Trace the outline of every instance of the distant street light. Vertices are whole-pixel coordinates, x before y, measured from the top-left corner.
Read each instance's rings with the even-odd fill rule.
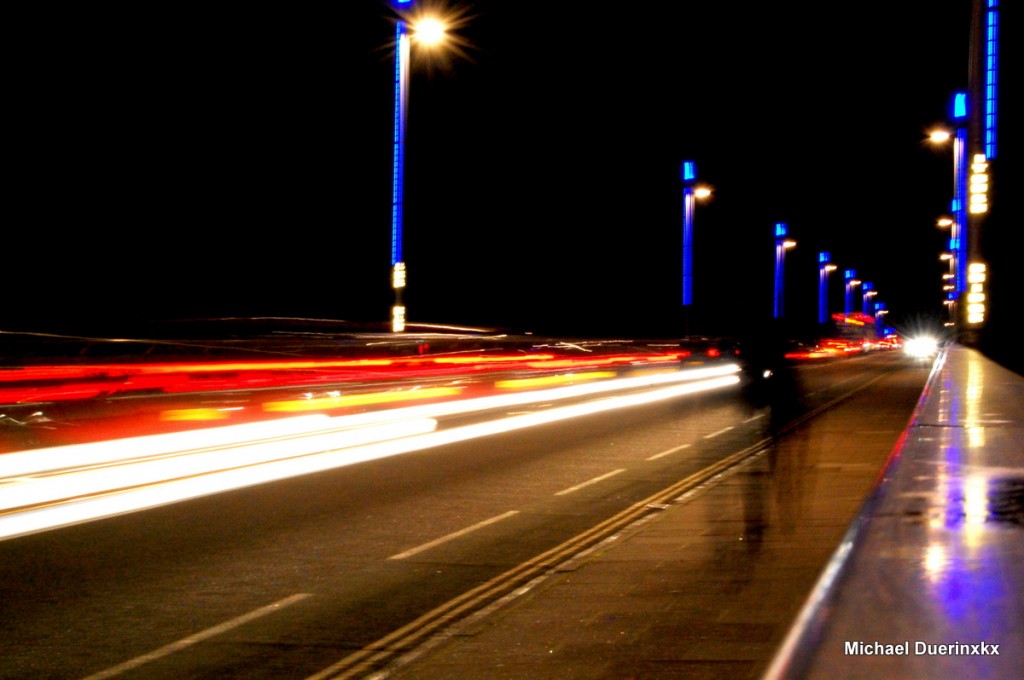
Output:
[[[683,182],[683,234],[682,257],[682,306],[689,306],[693,304],[693,225],[696,200],[708,198],[711,194],[711,190],[706,187],[696,185],[697,178],[695,161],[683,161],[681,168],[681,178]]]
[[[870,316],[872,310],[871,301],[877,294],[872,282],[863,282],[861,286],[862,294],[862,313],[866,316]]]
[[[830,254],[827,252],[819,252],[819,291],[818,320],[819,324],[823,324],[827,323],[829,319],[828,298],[828,282],[829,274],[837,269],[836,265],[831,262]]]
[[[874,311],[875,320],[876,338],[880,339],[885,337],[885,333],[884,316],[888,314],[885,303],[881,302],[876,302],[874,306],[875,312]]]
[[[406,265],[403,252],[405,156],[409,81],[410,35],[406,19],[402,17],[396,22],[395,57],[394,119],[392,217],[391,278],[394,297],[391,319],[391,331],[400,332],[405,330],[406,308],[402,299],[402,293],[406,286]],[[417,20],[413,33],[417,41],[425,45],[437,45],[444,41],[446,30],[445,24],[439,18],[423,16]],[[401,11],[411,9],[414,4],[413,0],[391,0]]]
[[[781,318],[784,313],[784,268],[785,252],[797,245],[795,241],[787,238],[788,230],[785,223],[776,223],[774,230],[775,238],[775,264],[774,287],[774,318]]]
[[[855,278],[856,274],[855,270],[849,269],[844,271],[845,289],[844,291],[845,295],[844,312],[847,317],[853,313],[853,292],[855,287],[862,282]]]
[[[951,204],[952,217],[940,220],[938,224],[942,227],[948,226],[951,230],[948,246],[951,256],[951,265],[954,276],[952,293],[947,299],[946,304],[951,308],[951,318],[955,321],[956,317],[955,306],[958,299],[966,290],[967,280],[968,240],[967,236],[968,216],[968,104],[966,92],[956,92],[953,97],[952,118],[955,124],[954,133],[947,130],[936,130],[929,135],[930,140],[937,143],[953,142],[953,198]]]
[[[956,326],[957,310],[957,297],[955,281],[956,280],[955,265],[956,259],[954,253],[950,252],[942,252],[939,257],[940,261],[948,262],[948,271],[942,275],[942,289],[944,297],[943,303],[947,310],[947,320],[944,325],[948,327]]]
[[[955,307],[955,300],[948,297],[943,302],[948,311],[948,316],[947,320],[944,324],[944,326],[949,327],[955,326],[955,320],[956,316]],[[953,296],[953,293],[948,294]]]

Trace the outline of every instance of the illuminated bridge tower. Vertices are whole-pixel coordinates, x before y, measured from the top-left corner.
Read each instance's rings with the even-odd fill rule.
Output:
[[[1000,12],[998,0],[973,0],[972,7],[967,103],[967,135],[964,173],[966,177],[965,233],[961,233],[966,259],[962,282],[958,278],[957,287],[960,303],[959,321],[962,325],[962,340],[969,344],[977,342],[977,334],[985,324],[988,304],[986,291],[988,271],[982,248],[983,223],[990,209],[990,181],[997,152],[997,120]]]

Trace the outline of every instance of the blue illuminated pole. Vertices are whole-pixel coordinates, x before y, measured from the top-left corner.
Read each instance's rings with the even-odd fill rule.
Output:
[[[683,183],[683,215],[682,270],[682,306],[690,306],[693,302],[693,227],[695,200],[696,167],[694,161],[683,161],[681,169],[681,175]]]
[[[853,312],[853,290],[855,286],[860,284],[860,281],[855,278],[856,274],[855,270],[849,269],[844,271],[845,289],[844,314],[849,317]]]
[[[862,294],[862,313],[866,316],[870,316],[872,312],[872,298],[876,296],[877,293],[874,289],[873,283],[864,281],[861,286]]]
[[[968,259],[967,219],[968,209],[968,110],[967,93],[959,92],[954,95],[953,108],[953,119],[956,125],[953,150],[954,162],[954,196],[952,204],[953,222],[949,244],[949,250],[953,255],[954,290],[957,300],[966,290],[966,279]]]
[[[408,97],[410,45],[407,22],[402,17],[396,22],[395,45],[394,118],[393,135],[393,168],[391,270],[392,287],[395,295],[391,318],[391,331],[400,332],[405,330],[406,309],[401,296],[406,284],[406,268],[403,251],[404,206],[405,149]],[[411,7],[413,0],[392,0],[401,8]]]
[[[829,321],[828,298],[828,282],[829,274],[836,269],[836,265],[831,263],[830,253],[823,251],[819,253],[819,283],[818,316],[819,324],[824,324]]]
[[[983,39],[984,45],[983,77],[977,80],[983,81],[984,95],[978,98],[984,100],[982,129],[983,131],[983,151],[987,160],[996,159],[998,66],[1000,13],[998,0],[988,0],[985,14]]]
[[[886,304],[882,302],[875,302],[874,307],[876,338],[885,338],[885,331],[884,316],[889,313],[886,308]]]
[[[796,242],[787,238],[788,230],[786,225],[780,222],[775,224],[774,232],[775,238],[775,264],[774,287],[774,318],[779,319],[784,315],[784,263],[786,250],[796,246]]]

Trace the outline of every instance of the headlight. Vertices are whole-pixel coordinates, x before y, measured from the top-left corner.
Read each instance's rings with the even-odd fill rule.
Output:
[[[939,344],[935,338],[929,337],[921,337],[907,340],[904,345],[905,351],[911,356],[918,358],[927,358],[932,356],[937,352]]]

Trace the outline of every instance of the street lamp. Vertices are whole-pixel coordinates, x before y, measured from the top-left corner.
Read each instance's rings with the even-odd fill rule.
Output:
[[[944,325],[947,326],[955,326],[957,315],[957,295],[955,281],[956,278],[955,267],[956,258],[954,253],[950,252],[942,252],[939,257],[940,261],[948,262],[948,271],[942,275],[942,288],[944,296],[943,304],[945,305],[948,311],[948,318]]]
[[[837,269],[837,266],[831,262],[830,254],[824,251],[819,253],[819,293],[818,316],[819,325],[827,323],[829,319],[828,302],[828,280],[829,274]]]
[[[875,318],[876,338],[880,339],[885,337],[885,331],[884,316],[888,314],[888,310],[886,308],[886,304],[882,302],[876,302],[874,306],[875,312]]]
[[[955,326],[956,313],[955,308],[955,300],[952,299],[953,293],[949,293],[947,297],[942,303],[948,308],[948,318],[944,325],[944,326],[949,327]]]
[[[967,248],[968,172],[967,155],[968,151],[967,106],[967,95],[964,91],[954,95],[953,117],[957,124],[953,150],[954,160],[954,178],[953,219],[949,244],[950,249],[954,254],[954,268],[956,292],[958,296],[966,290],[966,278],[968,258]]]
[[[856,272],[852,268],[844,271],[845,289],[845,295],[844,312],[846,316],[850,316],[853,311],[853,291],[856,286],[861,284],[860,280],[856,279]]]
[[[400,332],[405,331],[406,309],[401,295],[406,287],[406,265],[403,254],[405,157],[409,80],[410,36],[408,21],[402,15],[396,23],[395,46],[394,128],[393,157],[391,283],[394,293],[394,303],[391,316],[391,331]],[[446,26],[439,18],[424,16],[417,20],[413,33],[417,41],[425,45],[434,45],[444,41]],[[403,11],[411,9],[414,4],[413,0],[391,0],[398,9]]]
[[[683,182],[683,233],[682,256],[682,306],[692,305],[693,301],[693,224],[696,201],[708,198],[712,192],[709,188],[697,185],[696,165],[694,161],[683,161],[681,168],[681,178]]]
[[[441,44],[446,39],[447,24],[439,18],[430,16],[426,16],[416,22],[415,29],[415,35],[417,42],[427,46],[432,46]]]
[[[870,316],[871,310],[871,300],[877,295],[877,291],[874,288],[873,283],[869,282],[863,282],[861,286],[862,294],[862,313],[866,316]]]
[[[944,143],[951,140],[953,144],[953,198],[951,204],[951,218],[944,218],[938,222],[939,226],[950,228],[948,247],[952,257],[953,293],[950,299],[956,300],[966,289],[968,250],[967,227],[969,201],[968,200],[968,104],[966,92],[956,92],[953,97],[952,116],[955,126],[955,131],[941,130],[934,131],[928,136],[933,143]]]
[[[788,230],[786,223],[775,223],[774,231],[775,237],[775,264],[774,287],[774,319],[782,318],[784,311],[784,268],[785,252],[797,245],[795,241],[787,238]]]

